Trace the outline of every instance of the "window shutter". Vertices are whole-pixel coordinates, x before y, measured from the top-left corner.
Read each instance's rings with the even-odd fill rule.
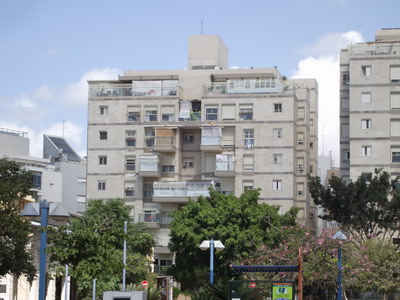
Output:
[[[391,120],[391,136],[400,136],[400,120]]]
[[[225,127],[224,129],[223,127],[223,131],[222,144],[224,146],[234,146],[235,144],[235,128],[233,127]]]
[[[390,95],[391,99],[391,108],[394,109],[400,109],[400,93],[393,93]]]
[[[235,105],[223,105],[222,108],[222,119],[225,120],[233,120],[235,119],[236,109]]]

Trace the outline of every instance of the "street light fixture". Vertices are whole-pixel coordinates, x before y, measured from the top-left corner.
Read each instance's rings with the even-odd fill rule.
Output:
[[[347,238],[345,234],[341,231],[337,231],[333,236],[332,239],[336,240],[340,240],[339,244],[338,253],[338,262],[337,269],[338,267],[337,287],[337,300],[341,300],[342,298],[342,250],[341,241],[343,241],[347,240]]]
[[[221,241],[212,239],[210,240],[204,240],[199,247],[202,250],[207,250],[209,247],[210,251],[210,283],[213,284],[214,282],[214,247],[217,251],[225,248],[225,247]]]
[[[46,271],[46,252],[45,252],[47,245],[47,232],[46,228],[48,225],[49,217],[51,217],[56,221],[64,221],[71,216],[59,203],[47,202],[47,200],[42,200],[38,203],[31,203],[27,204],[20,214],[23,216],[28,217],[28,219],[33,220],[40,218],[40,253],[39,276],[39,300],[45,300]]]

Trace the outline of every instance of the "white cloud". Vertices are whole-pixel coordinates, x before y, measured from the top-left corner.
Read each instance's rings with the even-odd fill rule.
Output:
[[[62,92],[60,96],[60,101],[68,101],[68,103],[77,104],[86,104],[88,97],[88,87],[87,80],[118,80],[118,74],[122,73],[122,71],[118,69],[112,68],[105,68],[103,69],[94,69],[89,71],[82,75],[79,81],[72,84],[66,87]]]
[[[54,95],[51,89],[46,85],[43,85],[38,88],[32,93],[32,97],[38,100],[41,100],[50,101],[54,99]]]
[[[24,94],[20,94],[19,96],[14,103],[14,106],[18,108],[32,108],[36,107],[36,104],[30,99],[28,95]]]
[[[323,151],[326,156],[330,151],[333,151],[336,166],[338,166],[340,153],[339,148],[339,86],[340,82],[339,67],[339,53],[342,48],[346,48],[349,43],[360,42],[365,41],[359,32],[351,31],[344,33],[330,33],[323,36],[312,46],[305,48],[312,55],[299,62],[297,71],[293,74],[292,78],[314,78],[318,81],[319,95],[319,155]]]

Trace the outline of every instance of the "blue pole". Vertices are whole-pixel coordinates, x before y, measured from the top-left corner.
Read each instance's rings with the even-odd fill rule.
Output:
[[[213,284],[214,282],[214,250],[214,241],[212,238],[210,241],[210,283]]]
[[[337,289],[337,300],[341,300],[342,298],[342,249],[340,244],[338,251],[338,268]]]
[[[40,240],[40,254],[39,277],[39,300],[45,300],[46,275],[46,252],[47,242],[47,232],[46,228],[48,224],[49,204],[46,199],[40,202],[41,225]]]
[[[125,239],[124,238],[123,247],[123,266],[124,264],[123,271],[123,276],[122,287],[122,291],[125,292],[126,286],[126,253],[127,243]],[[124,233],[127,234],[127,221],[125,221],[124,224]]]

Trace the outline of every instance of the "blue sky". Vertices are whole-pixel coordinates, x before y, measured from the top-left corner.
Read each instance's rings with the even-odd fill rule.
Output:
[[[278,1],[256,0],[241,1],[229,0],[200,1],[160,0],[147,1],[123,0],[106,1],[78,0],[1,0],[0,5],[0,127],[28,131],[31,142],[31,155],[41,156],[42,133],[62,135],[63,119],[65,126],[65,136],[79,153],[84,154],[86,150],[87,88],[86,79],[114,79],[125,70],[164,70],[185,68],[187,60],[187,39],[189,35],[200,34],[203,20],[203,34],[218,34],[230,50],[230,67],[278,67],[281,73],[289,77],[316,77],[320,84],[320,152],[333,151],[338,164],[339,159],[338,142],[338,53],[347,43],[374,39],[376,29],[388,27],[400,27],[399,14],[400,4],[399,0],[282,0]]]

